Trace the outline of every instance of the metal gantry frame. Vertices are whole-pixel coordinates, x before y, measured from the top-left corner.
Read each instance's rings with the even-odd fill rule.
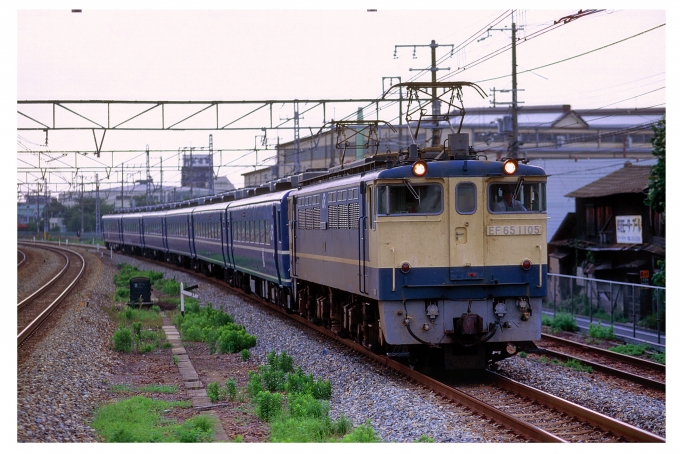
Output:
[[[32,184],[39,180],[47,182],[47,173],[72,174],[75,167],[77,172],[105,173],[107,179],[113,169],[122,165],[113,163],[113,154],[126,152],[143,153],[143,149],[106,149],[105,140],[108,131],[123,132],[143,131],[148,132],[190,131],[253,131],[266,136],[268,130],[292,132],[293,137],[300,137],[300,120],[305,113],[314,113],[316,117],[306,129],[318,130],[328,123],[328,111],[337,105],[352,106],[341,119],[345,120],[354,117],[359,107],[374,106],[376,120],[385,105],[401,100],[387,99],[361,98],[357,99],[248,100],[238,101],[223,100],[207,101],[172,101],[80,100],[17,100],[17,132],[44,132],[45,144],[40,146],[47,147],[56,133],[91,133],[93,138],[92,146],[85,149],[49,149],[48,153],[59,153],[63,155],[92,153],[98,159],[102,152],[112,153],[112,164],[91,165],[63,167],[48,162],[60,160],[52,157],[49,161],[41,160],[41,149],[23,149],[19,145],[17,152],[20,164],[16,172],[26,174],[27,180],[24,184],[29,184],[29,176],[35,176]],[[275,111],[288,105],[295,106],[295,116],[288,118],[275,118]],[[23,154],[38,154],[37,162],[30,163],[19,156]],[[231,148],[227,151],[251,151],[245,148]],[[161,150],[153,152],[176,152],[176,149]],[[69,184],[62,176],[64,183],[48,183],[53,184]],[[242,113],[243,105],[248,108]]]

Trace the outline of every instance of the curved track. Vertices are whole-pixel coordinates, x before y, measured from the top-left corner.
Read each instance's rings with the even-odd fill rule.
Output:
[[[61,255],[65,259],[65,264],[58,274],[47,283],[17,304],[17,318],[18,330],[17,341],[18,347],[44,322],[73,288],[83,274],[85,267],[85,260],[82,255],[74,251],[53,246],[31,244],[30,246],[48,249]]]

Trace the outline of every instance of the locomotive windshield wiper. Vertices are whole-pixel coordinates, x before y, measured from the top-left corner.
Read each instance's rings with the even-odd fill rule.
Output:
[[[413,196],[416,200],[420,201],[420,196],[415,190],[411,184],[410,181],[405,179],[404,181],[407,187]]]
[[[521,192],[521,189],[524,181],[524,177],[520,177],[514,190],[513,195],[513,199],[519,200],[518,198]]]

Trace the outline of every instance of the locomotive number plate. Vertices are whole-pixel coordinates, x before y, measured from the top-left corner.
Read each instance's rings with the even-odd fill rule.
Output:
[[[488,226],[487,231],[487,235],[492,236],[515,235],[539,235],[542,233],[541,226],[537,225],[506,225],[502,226]]]

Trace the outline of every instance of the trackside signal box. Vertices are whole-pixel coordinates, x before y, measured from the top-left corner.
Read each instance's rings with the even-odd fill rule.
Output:
[[[147,303],[151,302],[151,288],[150,279],[146,277],[134,277],[129,280],[130,286],[130,303]]]

